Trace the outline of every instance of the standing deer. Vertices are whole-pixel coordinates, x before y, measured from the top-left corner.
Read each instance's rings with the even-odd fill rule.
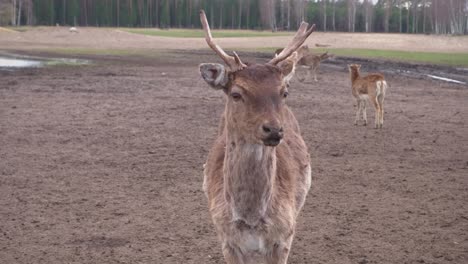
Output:
[[[203,188],[208,200],[210,213],[222,245],[222,251],[227,264],[244,264],[251,263],[286,264],[295,232],[296,219],[304,203],[311,184],[311,173],[310,160],[307,148],[300,134],[298,122],[286,104],[288,91],[283,78],[289,74],[290,67],[285,67],[282,63],[297,50],[314,30],[315,25],[308,29],[308,24],[303,22],[293,39],[280,54],[265,64],[244,64],[235,52],[230,56],[214,43],[206,16],[202,9],[200,16],[207,43],[228,66],[214,63],[204,63],[199,66],[201,76],[212,88],[223,91],[226,95],[225,109],[220,122],[220,130],[205,163]]]
[[[291,69],[289,72],[284,78],[285,83],[288,88],[289,88],[291,79],[294,77],[296,71],[296,67],[298,63],[301,59],[304,56],[309,52],[308,45],[304,45],[299,48],[290,56],[280,63],[282,64],[281,68],[290,67]],[[283,50],[283,48],[275,50],[275,57],[279,55]]]
[[[328,51],[324,53],[319,55],[312,54],[308,54],[304,55],[298,62],[297,65],[304,66],[308,68],[307,72],[307,76],[303,78],[299,78],[299,81],[303,82],[306,79],[308,79],[312,71],[314,77],[314,81],[318,82],[317,81],[317,73],[321,62],[325,60],[334,56],[334,54],[329,54]]]
[[[360,69],[361,65],[356,64],[348,65],[351,80],[352,94],[356,98],[357,104],[356,116],[353,124],[357,125],[362,113],[362,117],[364,121],[364,125],[367,125],[366,99],[369,99],[372,103],[375,109],[375,128],[383,128],[384,103],[384,99],[387,87],[387,83],[383,75],[379,73],[375,73],[362,77],[360,75]]]

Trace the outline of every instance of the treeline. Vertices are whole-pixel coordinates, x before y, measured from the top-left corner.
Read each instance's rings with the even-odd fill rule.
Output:
[[[318,29],[324,31],[375,32],[425,33],[446,34],[468,34],[468,0],[325,0],[162,0],[0,0],[0,24],[17,26],[22,25],[56,25],[81,26],[138,27],[179,28],[200,28],[198,11],[205,8],[212,28],[227,29],[295,30],[303,20],[317,25]]]

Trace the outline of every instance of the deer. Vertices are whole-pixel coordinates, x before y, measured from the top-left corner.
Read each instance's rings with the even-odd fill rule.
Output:
[[[365,126],[367,125],[366,100],[370,100],[375,110],[375,128],[378,129],[383,127],[384,108],[384,99],[387,87],[387,83],[383,74],[379,73],[372,73],[362,77],[360,74],[360,69],[361,65],[357,64],[350,64],[348,66],[351,82],[352,93],[357,102],[357,107],[354,124],[357,125],[362,113],[362,117]]]
[[[231,57],[215,43],[204,11],[200,10],[200,17],[207,45],[227,64],[211,63],[203,63],[199,65],[200,76],[211,88],[222,91],[225,95],[225,108],[219,123],[217,137],[208,155],[204,168],[203,189],[208,201],[209,211],[220,241],[223,255],[227,264],[265,263],[270,264],[286,264],[295,232],[296,220],[304,204],[311,185],[311,169],[309,152],[301,134],[298,122],[286,103],[289,92],[284,79],[292,69],[283,63],[300,47],[315,29],[315,24],[310,27],[303,21],[293,38],[282,52],[264,64],[244,64],[235,51]]]
[[[307,54],[302,57],[298,62],[297,65],[303,66],[309,69],[307,71],[307,76],[302,78],[299,78],[299,81],[303,82],[306,79],[308,79],[312,71],[314,77],[314,81],[317,82],[317,73],[321,62],[329,58],[334,57],[334,54],[329,54],[327,50],[326,52],[318,55],[312,54]]]
[[[281,63],[283,64],[283,67],[290,67],[291,69],[290,74],[286,75],[284,79],[287,86],[288,86],[289,88],[291,79],[294,77],[296,70],[298,61],[305,55],[309,52],[309,49],[307,45],[303,45],[296,51]],[[277,49],[275,52],[275,57],[279,55],[283,49],[282,47],[281,49]]]
[[[287,86],[289,87],[291,80],[294,76],[295,75],[298,62],[309,52],[309,48],[307,45],[303,45],[296,51],[290,56],[283,63],[291,67],[291,71],[284,79],[286,83]],[[275,57],[283,51],[283,49],[277,49],[275,52]]]

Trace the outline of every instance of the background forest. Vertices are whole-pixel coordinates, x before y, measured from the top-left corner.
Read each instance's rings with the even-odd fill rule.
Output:
[[[227,29],[282,30],[295,30],[302,20],[316,24],[319,30],[325,31],[427,33],[442,34],[468,34],[468,0],[303,0],[144,0],[0,0],[0,25],[20,26],[25,25],[48,25],[126,27],[192,28],[199,28],[198,10],[206,9],[212,28]]]

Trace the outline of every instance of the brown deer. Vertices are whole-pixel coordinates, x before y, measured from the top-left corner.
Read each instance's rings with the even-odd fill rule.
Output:
[[[372,103],[375,109],[375,128],[383,128],[384,104],[384,99],[387,87],[387,83],[384,76],[379,73],[373,73],[363,77],[360,76],[360,69],[361,65],[356,64],[348,65],[351,80],[352,94],[356,98],[357,104],[356,116],[353,124],[357,125],[362,113],[362,117],[364,121],[364,125],[367,125],[366,100],[369,99]]]
[[[298,122],[286,104],[288,92],[284,79],[290,72],[290,67],[285,67],[283,62],[297,50],[314,30],[315,26],[307,29],[308,24],[303,22],[293,39],[279,55],[264,64],[244,64],[235,52],[230,56],[214,43],[204,11],[200,15],[207,43],[228,66],[214,63],[204,63],[199,66],[201,76],[212,88],[223,91],[226,96],[225,110],[220,121],[219,132],[205,163],[203,188],[207,197],[211,216],[222,245],[222,251],[227,264],[242,264],[251,263],[286,264],[295,232],[296,219],[304,203],[311,184],[311,171],[309,154],[305,143],[301,137]]]
[[[303,82],[306,78],[307,80],[312,72],[314,76],[314,81],[318,82],[317,81],[317,73],[321,62],[329,58],[334,57],[334,54],[329,54],[328,51],[324,53],[319,55],[311,54],[307,54],[302,57],[297,63],[298,66],[303,66],[308,68],[307,72],[307,76],[302,78],[299,78],[299,81]]]
[[[282,66],[282,68],[289,67],[291,69],[289,74],[284,77],[284,80],[288,88],[290,86],[290,82],[293,77],[294,77],[296,70],[298,61],[305,55],[309,52],[309,49],[307,45],[302,45],[299,49],[286,59],[285,60],[281,62]],[[275,57],[279,55],[283,50],[283,48],[275,50]]]

